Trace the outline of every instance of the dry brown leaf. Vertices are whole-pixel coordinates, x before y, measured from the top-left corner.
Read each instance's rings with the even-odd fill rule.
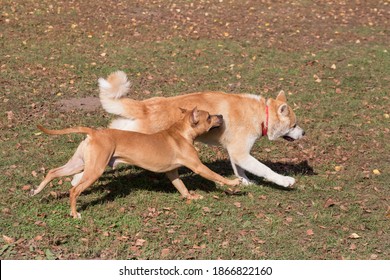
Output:
[[[46,227],[46,223],[42,221],[36,221],[34,224],[38,226],[45,227]]]
[[[241,203],[239,202],[235,202],[233,203],[237,208],[241,208]]]
[[[324,208],[328,208],[335,205],[335,203],[332,198],[328,198],[325,203],[324,206]]]
[[[31,189],[31,185],[24,185],[22,188],[22,190],[27,191]]]
[[[170,249],[168,248],[164,248],[166,249],[162,249],[161,254],[161,256],[165,256],[169,255],[170,251]]]
[[[147,240],[141,239],[137,239],[135,243],[135,246],[141,247],[145,245],[146,241]]]
[[[44,238],[43,237],[42,235],[38,235],[33,239],[36,241],[40,241]]]
[[[4,235],[2,236],[4,241],[9,244],[16,242],[15,241],[15,239],[11,237]]]
[[[352,234],[348,236],[348,238],[353,239],[357,239],[362,238],[356,233],[352,233]]]
[[[308,229],[306,232],[307,235],[310,236],[314,235],[314,233],[312,229]]]

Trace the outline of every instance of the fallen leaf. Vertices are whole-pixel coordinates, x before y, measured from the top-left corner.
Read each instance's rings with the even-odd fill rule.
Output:
[[[170,251],[170,249],[168,248],[164,248],[166,249],[162,249],[161,254],[161,256],[165,256],[169,255]]]
[[[309,236],[314,235],[314,233],[312,229],[308,229],[306,232],[307,235]]]
[[[372,174],[379,175],[382,173],[377,169],[374,169],[372,172],[374,173]]]
[[[328,208],[335,205],[335,203],[332,198],[328,198],[325,203],[324,206],[324,208]]]
[[[335,64],[332,64],[331,69],[335,70],[337,68]]]
[[[316,75],[313,75],[314,80],[315,78],[315,82],[320,83],[321,83],[322,80],[319,78],[320,77],[315,74]]]
[[[42,221],[36,221],[34,224],[38,226],[45,227],[46,227],[46,223]]]
[[[4,235],[3,234],[3,239],[6,243],[10,244],[15,242],[15,239],[11,237]]]
[[[356,250],[357,247],[356,244],[352,243],[349,248],[351,250]]]
[[[36,241],[40,241],[44,238],[43,237],[42,235],[38,235],[33,239]]]
[[[31,189],[31,185],[24,185],[22,188],[22,190],[26,191]]]
[[[142,239],[137,239],[135,243],[135,246],[141,247],[145,245],[144,244],[146,243],[146,240]]]
[[[352,234],[348,236],[348,238],[353,239],[357,239],[361,238],[358,234],[354,233],[352,233]]]
[[[13,121],[14,119],[14,115],[13,111],[7,111],[6,114],[7,112],[7,117],[8,121]]]
[[[203,207],[202,210],[207,213],[211,212],[210,208],[208,207]]]
[[[241,208],[241,203],[239,202],[235,202],[233,203],[237,208]]]
[[[334,167],[335,171],[339,172],[340,171],[343,169],[343,166],[336,166]]]
[[[376,254],[372,254],[370,257],[371,260],[376,260],[378,257],[378,255]]]

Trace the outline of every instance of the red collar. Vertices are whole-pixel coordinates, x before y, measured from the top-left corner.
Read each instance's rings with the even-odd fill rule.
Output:
[[[261,123],[262,129],[262,136],[266,136],[268,132],[268,121],[269,117],[268,106],[267,104],[265,107],[265,111],[266,117],[265,124],[264,126],[264,122]]]

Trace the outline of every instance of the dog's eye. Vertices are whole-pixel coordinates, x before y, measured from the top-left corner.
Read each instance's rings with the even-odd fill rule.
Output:
[[[297,126],[297,124],[294,124],[292,128],[296,128]]]

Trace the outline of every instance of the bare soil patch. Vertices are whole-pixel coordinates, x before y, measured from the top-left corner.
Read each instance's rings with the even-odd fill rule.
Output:
[[[70,112],[78,110],[82,110],[88,112],[90,112],[95,111],[99,109],[101,105],[98,97],[85,97],[83,98],[74,98],[62,100],[58,101],[56,104],[61,112]]]

